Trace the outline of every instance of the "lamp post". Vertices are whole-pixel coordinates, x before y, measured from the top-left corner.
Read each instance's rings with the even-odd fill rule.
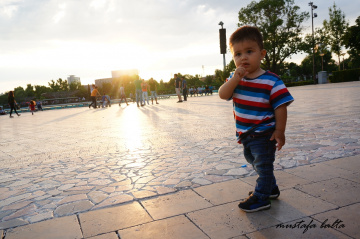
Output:
[[[314,2],[309,2],[309,6],[311,6],[311,10],[312,24],[312,43],[313,59],[313,80],[315,84],[317,83],[315,79],[315,50],[314,41],[315,43],[314,36],[314,28],[313,19],[318,16],[317,15],[316,13],[312,13],[314,12],[312,11],[318,7],[312,3]]]
[[[346,53],[345,54],[344,52],[340,54],[343,56],[343,71],[345,69],[344,66],[344,57]]]
[[[225,59],[226,49],[227,45],[226,47],[226,29],[223,28],[224,23],[221,20],[218,25],[222,26],[221,27],[221,29],[219,29],[220,43],[220,53],[223,54],[223,64],[224,68],[223,71],[225,72],[226,63]]]
[[[321,56],[322,62],[322,72],[323,70],[323,59],[324,53],[320,53],[319,55]]]

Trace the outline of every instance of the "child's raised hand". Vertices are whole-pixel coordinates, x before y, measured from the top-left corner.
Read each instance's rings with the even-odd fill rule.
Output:
[[[248,73],[244,67],[240,66],[236,68],[234,74],[235,76],[239,76],[240,80],[241,79],[248,74]]]

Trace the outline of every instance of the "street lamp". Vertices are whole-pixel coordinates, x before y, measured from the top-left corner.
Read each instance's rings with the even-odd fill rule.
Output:
[[[226,43],[226,29],[223,28],[224,23],[221,20],[218,25],[222,26],[221,27],[221,29],[219,29],[220,43],[220,53],[223,54],[223,58],[224,72],[225,72],[226,63],[225,59],[226,49],[227,48]]]
[[[343,56],[343,71],[345,69],[344,66],[344,57],[346,53],[344,52],[340,54]]]
[[[322,62],[322,72],[323,70],[323,59],[324,53],[320,53],[319,55],[321,56]]]
[[[313,19],[318,16],[317,15],[316,13],[312,13],[314,12],[312,11],[318,7],[312,3],[314,2],[309,2],[309,6],[311,6],[311,10],[312,24],[312,41],[313,57],[313,80],[316,85],[317,82],[315,80],[315,50],[314,41],[315,43],[314,36],[314,28]]]

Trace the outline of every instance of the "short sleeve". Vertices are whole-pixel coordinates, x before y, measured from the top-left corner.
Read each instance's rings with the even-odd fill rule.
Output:
[[[275,109],[284,104],[288,105],[292,103],[294,100],[294,99],[286,87],[282,80],[278,79],[275,83],[271,91],[270,96],[270,102],[273,108],[274,109]]]

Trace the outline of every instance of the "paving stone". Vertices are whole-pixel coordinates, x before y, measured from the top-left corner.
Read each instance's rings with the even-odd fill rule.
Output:
[[[269,215],[262,212],[252,213],[247,214],[239,209],[236,203],[232,202],[232,203],[225,204],[218,206],[213,207],[188,213],[187,216],[203,231],[211,238],[221,239],[230,238],[243,235],[244,234],[278,224],[281,222],[277,220]],[[215,217],[211,217],[208,215],[216,215]]]
[[[156,220],[177,215],[183,214],[191,211],[200,209],[212,206],[211,204],[191,190],[183,190],[185,191],[180,191],[176,193],[152,199],[142,200],[141,201],[142,204],[153,218]]]
[[[70,216],[68,217],[56,218],[56,219],[40,222],[32,224],[11,229],[7,230],[6,239],[32,238],[43,239],[53,238],[54,239],[78,239],[82,238],[81,230],[78,222],[76,216]]]
[[[18,218],[14,219],[6,221],[0,222],[0,229],[4,229],[11,228],[19,226],[28,224],[29,223],[28,221],[21,219]]]
[[[11,204],[15,202],[17,202],[21,200],[28,199],[31,195],[30,193],[27,193],[23,194],[16,196],[8,198],[4,200],[0,201],[0,208]]]
[[[65,204],[58,206],[54,212],[55,214],[59,216],[63,216],[73,214],[80,212],[86,211],[90,209],[94,206],[94,204],[88,200],[81,200],[83,201],[70,202],[72,203]]]
[[[122,239],[132,239],[136,238],[147,239],[159,238],[176,239],[207,239],[208,237],[188,219],[184,216],[178,216],[170,218],[144,224],[126,229],[118,231],[119,234]]]
[[[271,209],[266,211],[263,213],[267,213],[278,220],[282,222],[287,222],[299,219],[319,213],[338,208],[336,205],[326,202],[320,199],[304,193],[294,189],[289,189],[281,191],[280,197],[276,200],[271,201]]]
[[[319,214],[315,215],[314,218],[321,222],[321,223],[325,225],[329,225],[333,226],[337,230],[353,238],[360,238],[359,225],[358,221],[360,214],[360,203],[355,204],[339,208],[338,210],[332,210]],[[345,227],[341,228],[340,227],[342,223]],[[340,223],[335,223],[338,221]]]
[[[142,224],[152,221],[151,217],[147,213],[141,206],[138,202],[134,202],[120,206],[92,211],[80,214],[79,217],[82,230],[85,238],[98,235],[105,233],[111,232],[125,228],[131,227]]]
[[[104,207],[117,205],[125,202],[129,202],[133,200],[133,197],[129,195],[121,195],[123,194],[119,195],[111,196],[95,206],[94,205],[94,209],[102,208]]]
[[[287,170],[288,173],[293,174],[304,179],[313,181],[313,182],[330,179],[336,177],[349,174],[350,173],[346,170],[332,167],[325,164],[320,163],[316,163],[316,164],[307,165]]]
[[[194,189],[197,193],[214,205],[224,204],[230,202],[238,201],[247,197],[249,191],[254,189],[253,187],[239,180],[233,180],[210,185],[199,187]]]
[[[117,233],[113,232],[109,233],[108,233],[92,237],[86,238],[89,239],[118,239]]]
[[[315,197],[321,198],[323,200],[339,206],[344,206],[355,203],[360,201],[360,196],[358,192],[360,191],[360,183],[358,183],[344,179],[340,178],[335,178],[328,180],[314,183],[305,185],[300,185],[296,187],[298,189],[302,191]]]

